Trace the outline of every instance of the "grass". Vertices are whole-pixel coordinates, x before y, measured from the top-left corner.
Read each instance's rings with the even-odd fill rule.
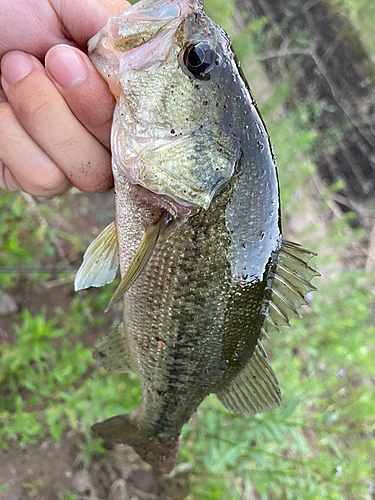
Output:
[[[375,428],[374,366],[375,334],[373,311],[375,280],[373,274],[364,272],[351,257],[356,248],[361,248],[366,234],[352,227],[350,215],[338,218],[332,215],[330,198],[335,187],[317,192],[312,181],[314,169],[307,153],[316,134],[301,127],[304,117],[304,105],[285,116],[282,112],[289,88],[278,85],[264,86],[260,65],[255,60],[254,46],[244,46],[244,38],[233,36],[234,45],[245,67],[252,69],[255,85],[250,81],[274,143],[279,165],[283,213],[287,227],[292,226],[298,212],[315,215],[293,237],[320,254],[315,262],[323,276],[311,300],[312,308],[303,310],[303,318],[293,322],[293,329],[274,334],[266,344],[273,367],[279,378],[284,404],[275,411],[250,417],[230,415],[213,395],[207,398],[184,429],[177,467],[191,464],[189,499],[246,499],[257,493],[261,499],[371,499],[375,486],[374,432]],[[71,297],[68,309],[49,311],[42,308],[35,315],[25,309],[15,317],[16,343],[0,345],[1,360],[0,373],[0,446],[6,449],[10,441],[16,438],[20,447],[38,442],[48,436],[59,442],[69,430],[74,430],[87,436],[85,447],[88,462],[93,454],[104,452],[100,442],[90,437],[89,428],[92,423],[114,414],[128,412],[137,406],[140,398],[139,383],[134,375],[119,375],[96,369],[90,351],[79,339],[86,330],[99,327],[103,321],[102,312],[113,290],[107,288]],[[43,205],[32,206],[22,195],[0,191],[0,266],[33,266],[56,258],[55,239],[64,237],[40,221],[54,219],[52,211]],[[233,3],[212,0],[206,7],[230,32]],[[370,0],[359,2],[356,10],[348,0],[341,0],[346,12],[359,24],[364,7]],[[0,274],[0,289],[10,290],[19,285],[20,277],[14,274]],[[24,285],[30,293],[41,288],[45,275],[28,278]],[[36,495],[41,485],[37,482],[24,486],[29,492]],[[79,498],[74,494],[63,490],[58,498],[65,500]],[[253,23],[249,29],[255,37],[263,23]],[[371,40],[365,28],[362,36]],[[70,245],[80,245],[75,239]],[[7,491],[5,482],[0,488]]]

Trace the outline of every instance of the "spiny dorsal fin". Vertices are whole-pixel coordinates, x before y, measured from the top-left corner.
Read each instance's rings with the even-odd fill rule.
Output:
[[[281,402],[280,391],[275,373],[268,362],[266,353],[260,340],[259,341],[250,360],[237,376],[233,379],[227,387],[216,394],[222,403],[230,412],[242,415],[250,415],[270,410],[279,406]]]
[[[82,264],[79,269],[75,279],[75,289],[76,291],[90,287],[100,287],[112,282],[116,276],[119,263],[119,258],[116,227],[115,222],[111,222],[90,245],[87,249],[84,255]]]
[[[170,222],[170,216],[164,216],[157,224],[146,228],[138,248],[132,261],[129,266],[118,287],[111,298],[104,312],[107,312],[113,305],[131,286],[139,276],[145,267],[151,256],[157,241],[160,234]]]
[[[298,244],[283,240],[281,248],[278,257],[278,262],[275,270],[272,276],[273,280],[272,287],[265,288],[270,292],[266,298],[266,302],[268,302],[268,310],[266,314],[263,328],[267,334],[273,330],[280,331],[279,327],[283,325],[290,325],[289,320],[291,317],[300,316],[298,309],[301,305],[308,305],[305,295],[310,291],[317,290],[310,282],[312,278],[320,274],[308,265],[309,260],[316,254],[303,248]]]
[[[115,330],[106,335],[101,343],[96,346],[93,350],[93,356],[96,362],[101,366],[111,371],[120,373],[132,371],[128,354],[125,346],[123,332],[123,323],[120,323]]]

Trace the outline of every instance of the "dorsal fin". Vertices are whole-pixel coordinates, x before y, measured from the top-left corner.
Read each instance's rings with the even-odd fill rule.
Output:
[[[298,309],[301,305],[309,305],[305,297],[307,293],[317,289],[309,282],[312,278],[320,274],[308,265],[309,260],[317,254],[303,248],[298,244],[283,240],[281,248],[278,257],[278,262],[275,269],[272,274],[272,286],[266,288],[266,302],[268,306],[262,331],[267,335],[270,331],[275,330],[280,331],[279,327],[283,325],[290,325],[289,320],[291,317],[300,316]]]
[[[230,412],[243,415],[250,415],[270,410],[279,406],[281,402],[280,391],[275,373],[268,362],[266,353],[260,340],[259,340],[250,360],[235,378],[229,384],[226,388],[218,392],[217,395],[221,402]]]
[[[130,360],[125,345],[123,331],[123,323],[120,323],[115,329],[105,336],[102,342],[93,349],[93,356],[96,362],[102,367],[114,372],[123,373],[132,371],[130,364]]]
[[[75,289],[76,291],[90,287],[100,287],[112,282],[116,275],[119,264],[119,255],[115,222],[111,222],[89,246],[86,251],[83,258],[83,262],[78,271],[75,280]]]

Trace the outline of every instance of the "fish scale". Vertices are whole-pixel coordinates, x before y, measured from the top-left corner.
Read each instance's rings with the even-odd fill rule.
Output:
[[[208,394],[215,392],[228,411],[248,415],[274,408],[281,402],[277,378],[268,362],[262,339],[298,314],[298,306],[306,303],[305,294],[314,289],[309,280],[318,274],[307,264],[313,253],[282,239],[277,172],[268,136],[246,81],[224,31],[207,17],[199,0],[141,0],[107,25],[89,44],[91,59],[110,85],[118,99],[112,126],[112,156],[116,198],[116,220],[89,246],[76,279],[76,289],[105,285],[112,280],[119,262],[121,271],[121,281],[107,308],[124,296],[124,322],[95,348],[94,357],[101,366],[117,372],[133,371],[139,376],[142,392],[141,404],[131,414],[115,416],[93,426],[93,431],[104,439],[128,444],[159,473],[170,472],[176,459],[181,429]]]

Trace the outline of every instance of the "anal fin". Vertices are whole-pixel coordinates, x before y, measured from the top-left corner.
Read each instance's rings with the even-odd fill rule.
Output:
[[[276,376],[267,360],[266,354],[260,339],[251,358],[245,366],[240,372],[229,384],[226,388],[216,393],[222,403],[230,412],[242,415],[250,415],[270,410],[279,406],[281,402],[280,391]]]
[[[133,371],[130,366],[130,359],[127,351],[125,345],[123,333],[123,323],[120,323],[115,330],[106,335],[101,343],[96,346],[93,350],[93,356],[96,362],[101,366],[111,371],[121,373]]]

